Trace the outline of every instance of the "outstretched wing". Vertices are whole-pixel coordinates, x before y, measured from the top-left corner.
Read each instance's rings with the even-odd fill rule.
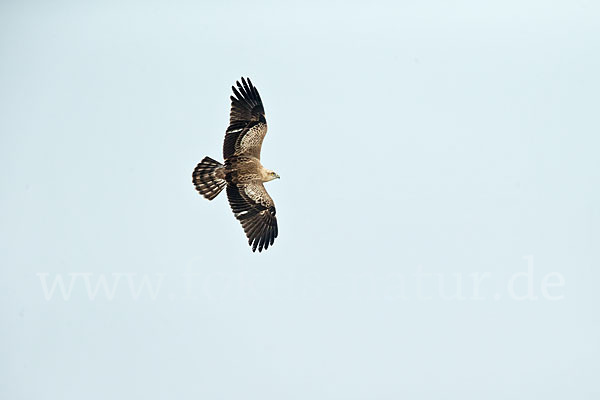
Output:
[[[258,248],[259,252],[273,244],[278,234],[278,230],[274,203],[261,182],[256,181],[245,184],[229,184],[227,187],[227,193],[230,205],[236,217],[241,223],[253,251]]]
[[[226,132],[223,149],[223,158],[227,159],[232,156],[247,155],[260,158],[260,152],[263,140],[267,131],[267,127],[264,109],[260,96],[257,90],[249,79],[241,78],[241,81],[236,81],[237,89],[232,85],[232,89],[235,96],[231,96],[230,124]]]

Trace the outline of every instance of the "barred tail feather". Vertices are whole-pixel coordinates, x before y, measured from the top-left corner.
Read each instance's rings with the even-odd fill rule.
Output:
[[[207,199],[210,200],[214,199],[223,189],[227,185],[224,176],[223,165],[217,161],[209,157],[205,157],[195,168],[193,174],[193,183],[197,191]]]

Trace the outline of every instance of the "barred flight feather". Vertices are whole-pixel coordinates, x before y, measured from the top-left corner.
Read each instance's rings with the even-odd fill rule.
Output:
[[[205,157],[196,167],[193,173],[193,182],[198,192],[209,200],[213,199],[223,190],[226,185],[226,180],[217,176],[217,172],[224,166],[217,161],[209,157]]]

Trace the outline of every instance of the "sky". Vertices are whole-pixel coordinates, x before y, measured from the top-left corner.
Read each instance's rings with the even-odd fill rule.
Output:
[[[600,5],[592,1],[504,1],[164,2],[3,1],[0,6],[0,397],[7,399],[401,399],[531,399],[596,399],[600,394],[600,297],[596,284],[600,279],[600,119]],[[262,148],[262,164],[282,177],[265,185],[277,207],[279,236],[269,250],[253,254],[223,194],[210,203],[197,194],[190,180],[194,167],[205,155],[219,160],[229,116],[231,85],[242,76],[250,77],[263,98],[269,129]]]

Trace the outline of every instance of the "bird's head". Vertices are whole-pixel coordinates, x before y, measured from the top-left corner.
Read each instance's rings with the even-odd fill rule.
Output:
[[[275,179],[279,179],[281,177],[278,174],[273,171],[271,171],[269,170],[266,175],[266,181],[270,181]]]

